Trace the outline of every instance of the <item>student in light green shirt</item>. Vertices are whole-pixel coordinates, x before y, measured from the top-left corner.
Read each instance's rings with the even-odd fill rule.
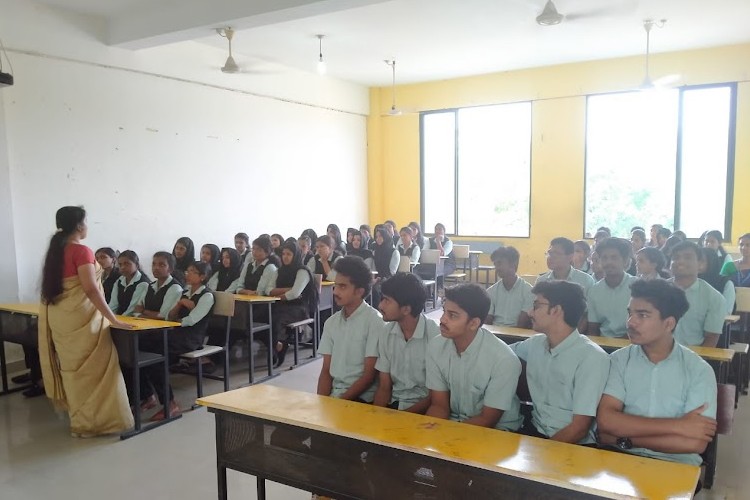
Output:
[[[547,265],[550,271],[542,275],[537,279],[537,283],[554,280],[559,280],[577,283],[583,287],[585,295],[594,283],[594,278],[590,275],[574,268],[572,265],[574,254],[574,243],[570,239],[562,237],[558,237],[551,240],[549,248],[546,253],[546,257]]]
[[[532,286],[516,274],[520,259],[520,254],[513,246],[497,248],[491,256],[497,274],[501,279],[487,290],[491,300],[491,307],[485,323],[497,325],[514,326],[525,328],[529,328],[531,324],[527,311],[531,309],[533,298],[531,291]]]
[[[609,371],[609,356],[587,337],[579,333],[576,327],[587,306],[582,288],[576,284],[562,281],[541,282],[532,289],[535,297],[530,315],[534,330],[542,333],[510,346],[522,361],[526,361],[526,378],[533,403],[532,418],[523,425],[522,433],[537,437],[543,437],[562,442],[586,444],[595,442],[591,430]]]
[[[515,431],[521,426],[520,403],[516,395],[516,389],[521,368],[518,358],[506,344],[481,327],[490,307],[490,299],[483,287],[468,282],[446,289],[442,315],[440,323],[441,336],[433,338],[429,343],[426,365],[427,371],[427,386],[430,391],[430,405],[426,415],[492,428]]]
[[[630,286],[636,278],[626,273],[632,258],[632,247],[630,241],[620,238],[606,238],[597,245],[596,249],[605,277],[590,288],[587,296],[588,316],[588,323],[587,334],[609,337],[626,337],[627,306],[630,298]]]
[[[369,293],[372,276],[370,270],[360,257],[345,257],[337,260],[334,265],[336,273],[333,297],[336,303],[342,309],[326,320],[319,350],[323,357],[323,364],[320,374],[317,389],[317,394],[369,403],[373,400],[376,387],[376,372],[375,365],[378,355],[378,344],[384,325],[379,313],[362,299]]]
[[[424,287],[414,274],[406,273],[399,273],[384,281],[381,286],[382,297],[379,305],[379,309],[386,323],[379,345],[379,356],[375,366],[379,374],[378,378],[379,382],[373,403],[378,406],[384,406],[409,412],[424,414],[430,404],[429,392],[426,385],[426,353],[429,339],[440,335],[440,330],[437,324],[422,314],[427,296]]]
[[[628,335],[632,344],[611,354],[610,374],[597,412],[598,440],[600,444],[613,447],[628,453],[686,463],[699,466],[701,462],[700,455],[716,434],[717,385],[713,370],[700,356],[677,342],[673,335],[676,326],[689,307],[685,292],[673,284],[663,280],[638,280],[632,285],[628,313]]]

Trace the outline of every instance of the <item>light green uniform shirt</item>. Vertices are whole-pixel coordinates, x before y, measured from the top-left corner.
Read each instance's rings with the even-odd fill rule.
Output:
[[[584,296],[586,296],[589,290],[594,284],[595,282],[592,276],[588,274],[576,269],[571,266],[570,268],[570,272],[566,278],[561,281],[566,281],[579,284],[584,288]],[[550,271],[538,277],[536,283],[555,280],[553,271]]]
[[[347,391],[364,373],[365,357],[378,357],[378,342],[384,328],[384,324],[379,312],[364,301],[347,319],[343,316],[343,309],[332,315],[326,322],[318,351],[324,355],[331,355],[330,374],[333,379],[332,397],[339,397]],[[377,383],[375,383],[358,397],[367,402],[372,402]]]
[[[654,365],[646,355],[641,346],[633,345],[619,349],[610,355],[611,362],[609,375],[604,393],[617,399],[624,404],[623,413],[651,418],[678,418],[706,403],[706,409],[701,415],[716,419],[717,399],[717,387],[714,371],[701,357],[689,349],[675,342],[673,349],[668,358]],[[634,448],[626,451],[634,454],[685,463],[698,466],[703,462],[699,454],[667,454],[643,448]]]
[[[389,374],[392,381],[392,391],[390,403],[398,401],[398,409],[403,410],[408,408],[427,397],[429,393],[426,383],[426,358],[428,342],[433,337],[440,336],[440,329],[437,323],[420,314],[414,334],[407,342],[397,321],[386,323],[382,338],[379,343],[379,355],[375,368],[380,372]]]
[[[534,296],[531,292],[532,286],[522,278],[518,277],[511,289],[507,290],[501,280],[490,287],[487,291],[491,299],[491,306],[489,314],[493,316],[493,325],[517,326],[517,321],[521,312],[530,310],[532,307]]]
[[[628,318],[627,310],[631,294],[630,286],[637,278],[624,272],[624,278],[618,286],[613,288],[606,283],[606,279],[602,279],[590,288],[587,297],[588,321],[599,324],[601,335],[607,337],[626,337],[627,333],[626,323]]]
[[[483,328],[480,328],[471,344],[463,353],[458,354],[453,340],[441,336],[431,339],[428,346],[427,367],[427,388],[436,391],[450,392],[450,420],[463,421],[480,414],[484,406],[503,410],[503,415],[495,427],[504,430],[515,431],[521,426],[520,403],[516,395],[516,389],[521,371],[521,364],[517,357],[505,343]]]
[[[520,359],[526,361],[526,375],[529,389],[533,402],[532,421],[537,430],[549,438],[571,423],[574,415],[595,417],[599,402],[608,377],[610,361],[607,353],[587,337],[574,330],[567,338],[554,348],[550,350],[548,338],[545,334],[539,334],[510,346]],[[592,431],[580,443],[595,443]]]
[[[674,332],[674,338],[680,343],[687,346],[704,344],[704,332],[719,334],[722,333],[726,308],[725,298],[708,283],[699,278],[692,285],[685,290],[686,295],[689,305],[689,309],[679,321]],[[675,282],[673,278],[668,281]]]

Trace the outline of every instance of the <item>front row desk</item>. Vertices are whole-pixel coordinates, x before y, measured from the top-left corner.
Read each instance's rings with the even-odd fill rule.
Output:
[[[353,402],[265,385],[257,385],[202,398],[197,402],[215,414],[218,493],[219,500],[227,500],[227,468],[256,476],[258,499],[265,499],[265,479],[339,499],[350,498],[379,499],[423,498],[470,499],[495,498],[573,499],[610,498],[691,499],[701,471],[698,467],[556,442]],[[298,444],[305,437],[309,446]]]

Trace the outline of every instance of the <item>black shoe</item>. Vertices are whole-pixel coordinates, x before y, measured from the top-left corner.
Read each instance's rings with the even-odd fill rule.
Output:
[[[22,392],[23,396],[27,398],[31,398],[40,396],[44,394],[45,394],[45,392],[44,388],[37,385],[33,385],[33,386],[26,390]]]
[[[13,377],[12,376],[11,381],[15,384],[25,384],[30,382],[31,381],[30,372],[27,372],[27,373]]]
[[[281,350],[276,352],[276,361],[274,365],[274,369],[279,367],[284,363],[285,357],[289,347],[289,343],[287,342],[283,342],[282,344],[283,346]]]

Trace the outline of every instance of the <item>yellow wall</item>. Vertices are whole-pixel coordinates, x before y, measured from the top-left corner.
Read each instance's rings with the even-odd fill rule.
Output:
[[[499,73],[397,87],[398,108],[419,111],[532,100],[533,106],[531,204],[531,233],[529,238],[501,238],[504,243],[516,246],[522,254],[521,273],[541,272],[546,268],[543,254],[551,237],[564,235],[576,240],[583,234],[586,95],[625,90],[636,87],[643,80],[643,57],[630,57]],[[383,116],[391,106],[391,88],[371,88],[371,111],[368,122],[369,218],[374,223],[390,218],[401,224],[420,218],[419,114],[409,113],[395,117]],[[750,44],[655,55],[651,59],[651,73],[657,79],[660,75],[679,74],[684,85],[726,82],[738,82],[737,138],[735,166],[735,184],[732,237],[750,231],[750,199],[746,191],[750,183]],[[648,214],[644,214],[643,224],[649,224]]]

